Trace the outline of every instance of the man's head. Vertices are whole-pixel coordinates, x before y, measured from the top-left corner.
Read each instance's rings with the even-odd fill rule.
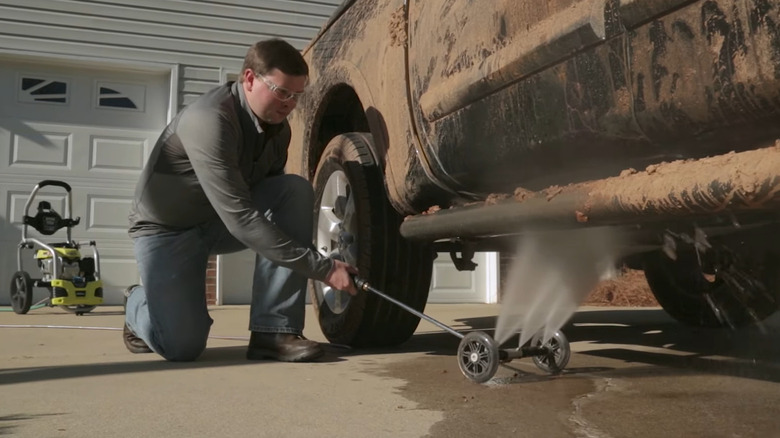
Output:
[[[243,87],[249,105],[256,117],[265,123],[274,124],[281,123],[294,108],[297,102],[298,96],[303,92],[308,80],[308,66],[299,51],[285,41],[278,39],[271,39],[255,43],[249,50],[245,58],[239,81]]]

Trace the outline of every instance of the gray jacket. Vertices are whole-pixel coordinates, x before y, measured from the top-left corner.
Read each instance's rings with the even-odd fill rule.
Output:
[[[230,83],[216,88],[204,95],[180,112],[164,131],[155,145],[138,182],[130,215],[129,236],[136,237],[185,230],[215,220],[221,220],[232,235],[252,250],[274,262],[314,279],[323,280],[332,269],[333,261],[293,241],[253,206],[250,195],[250,188],[265,177],[283,174],[291,134],[288,122],[263,128],[249,107],[240,83]]]

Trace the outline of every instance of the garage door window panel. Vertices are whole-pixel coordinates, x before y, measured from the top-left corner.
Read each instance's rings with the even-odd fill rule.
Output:
[[[18,98],[19,101],[25,103],[35,103],[58,104],[67,105],[69,102],[69,83],[64,80],[25,75],[21,77]]]
[[[98,100],[96,105],[98,109],[124,110],[144,112],[145,103],[146,87],[142,85],[101,82],[96,83]]]

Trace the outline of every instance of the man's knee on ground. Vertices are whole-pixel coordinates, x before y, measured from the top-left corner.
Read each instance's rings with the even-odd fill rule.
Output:
[[[169,361],[180,362],[193,361],[199,357],[206,348],[207,336],[201,337],[184,337],[171,339],[161,346],[160,355]]]

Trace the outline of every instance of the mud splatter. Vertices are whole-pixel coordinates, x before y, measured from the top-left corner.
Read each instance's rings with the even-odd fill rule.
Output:
[[[441,207],[437,205],[433,205],[424,212],[421,214],[426,215],[435,214],[441,210]]]
[[[486,198],[485,203],[485,205],[494,205],[510,197],[506,194],[491,194]]]
[[[404,7],[401,7],[393,13],[388,27],[390,35],[390,45],[394,47],[403,47],[407,44],[406,22],[406,18],[404,10]]]
[[[547,201],[550,201],[563,192],[563,188],[559,186],[555,185],[544,190]]]
[[[521,188],[523,187],[517,187],[513,193],[513,197],[516,201],[521,202],[532,197],[535,193],[527,189]]]

